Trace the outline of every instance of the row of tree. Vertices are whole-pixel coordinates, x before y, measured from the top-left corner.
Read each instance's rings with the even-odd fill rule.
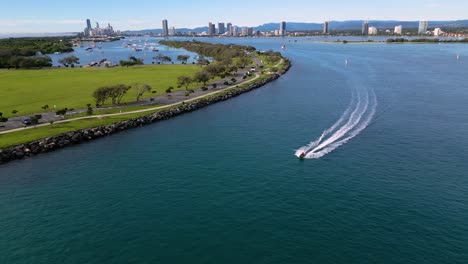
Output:
[[[177,81],[178,87],[185,87],[186,90],[189,90],[190,84],[197,83],[203,84],[203,88],[212,79],[219,77],[224,78],[236,72],[240,68],[244,68],[253,63],[253,61],[248,53],[255,51],[255,48],[248,46],[232,45],[214,44],[196,41],[172,41],[164,40],[159,43],[176,48],[180,48],[197,53],[197,65],[203,66],[203,68],[192,76],[179,76]],[[211,62],[207,57],[213,58],[215,62]],[[188,55],[184,59],[188,59]]]
[[[133,88],[136,92],[136,101],[140,101],[141,97],[146,93],[152,91],[152,87],[147,84],[143,84],[135,83],[137,84],[130,85],[120,84],[100,87],[94,91],[93,96],[95,100],[96,106],[104,105],[110,98],[112,104],[115,105],[120,104],[125,95]]]

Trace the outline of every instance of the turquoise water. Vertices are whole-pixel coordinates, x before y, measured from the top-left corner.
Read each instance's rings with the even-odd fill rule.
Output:
[[[321,44],[301,40],[288,43],[285,55],[293,61],[293,67],[289,73],[277,81],[243,96],[170,120],[139,129],[124,132],[92,143],[73,147],[0,167],[0,263],[410,263],[468,263],[468,135],[468,90],[466,73],[468,69],[468,45],[345,45]],[[341,117],[356,92],[376,93],[378,105],[374,119],[359,135],[322,158],[300,161],[293,155],[296,149],[315,140]],[[228,40],[253,45],[261,49],[279,49],[285,40]]]

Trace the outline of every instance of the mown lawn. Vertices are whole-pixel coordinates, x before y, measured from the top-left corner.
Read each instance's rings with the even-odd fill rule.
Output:
[[[135,83],[148,84],[159,94],[164,94],[166,89],[172,85],[177,91],[177,77],[181,75],[192,75],[201,69],[197,66],[189,65],[149,65],[126,68],[122,67],[108,68],[81,68],[69,69],[61,68],[34,70],[0,70],[0,110],[6,117],[10,117],[13,110],[19,111],[18,115],[24,115],[43,111],[41,107],[48,104],[52,109],[55,104],[56,109],[69,108],[79,109],[86,108],[86,104],[90,103],[94,105],[92,94],[98,87],[120,83],[130,85]],[[135,101],[136,91],[131,89],[122,102],[130,102]],[[154,95],[147,92],[146,97]]]

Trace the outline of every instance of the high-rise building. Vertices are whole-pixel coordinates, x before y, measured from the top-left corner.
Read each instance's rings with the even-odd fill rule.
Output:
[[[280,23],[280,35],[282,36],[286,35],[286,21],[285,23],[284,21]]]
[[[208,27],[208,35],[211,36],[215,35],[216,31],[215,25],[213,23],[209,22]]]
[[[225,23],[218,23],[218,34],[221,35],[225,33]]]
[[[329,22],[327,21],[326,20],[323,24],[323,34],[329,34]]]
[[[398,34],[401,35],[402,33],[402,25],[398,25],[400,26],[396,26],[394,30],[394,34]]]
[[[234,25],[232,30],[233,32],[232,36],[233,36],[237,37],[239,34],[239,27],[235,26]]]
[[[168,22],[165,18],[163,21],[162,19],[162,36],[167,36],[169,35]]]
[[[419,25],[418,34],[423,35],[425,35],[427,33],[428,27],[428,21],[424,20],[421,20],[419,23]]]
[[[253,28],[249,27],[243,27],[242,30],[242,36],[253,36]]]
[[[232,36],[233,34],[233,28],[232,23],[227,23],[227,31],[229,36]]]
[[[368,21],[364,21],[362,25],[362,35],[368,35],[369,33],[369,25]]]
[[[377,35],[378,33],[378,29],[375,27],[370,27],[368,33],[370,35]]]
[[[89,19],[86,20],[87,24],[87,29],[90,30],[92,29],[91,22],[91,20]]]
[[[175,36],[176,35],[176,31],[175,27],[170,27],[169,30],[169,36]]]

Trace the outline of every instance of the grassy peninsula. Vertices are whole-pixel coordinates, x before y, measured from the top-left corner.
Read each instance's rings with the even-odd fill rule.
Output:
[[[9,99],[0,101],[0,113],[10,118],[9,123],[15,122],[21,124],[25,117],[37,118],[36,123],[31,126],[23,127],[0,128],[0,149],[86,128],[92,128],[132,119],[161,111],[173,109],[187,102],[195,102],[224,94],[237,89],[242,89],[252,84],[263,80],[280,71],[290,63],[277,52],[270,51],[258,52],[252,47],[233,45],[212,44],[194,41],[161,41],[165,45],[197,52],[199,54],[197,62],[193,65],[186,64],[182,57],[181,64],[165,65],[140,65],[127,67],[67,68],[57,68],[30,70],[0,70],[0,97]],[[54,113],[58,109],[75,109],[74,113]],[[119,99],[114,101],[114,94],[117,90]],[[97,96],[97,91],[108,91]]]

